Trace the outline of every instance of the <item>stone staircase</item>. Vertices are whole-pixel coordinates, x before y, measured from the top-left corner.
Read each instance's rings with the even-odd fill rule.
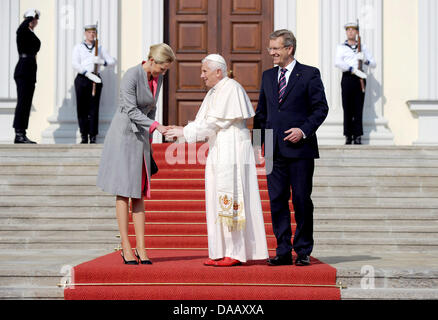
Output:
[[[68,276],[69,267],[95,258],[113,251],[119,242],[116,237],[118,230],[114,210],[114,197],[104,194],[95,186],[97,167],[100,157],[101,147],[79,146],[44,145],[20,147],[5,145],[0,148],[0,299],[63,299],[63,289],[57,287],[63,277]]]
[[[322,146],[321,159],[316,161],[313,198],[315,206],[315,257],[338,268],[338,280],[348,287],[342,291],[342,299],[438,299],[438,147],[422,147]],[[118,230],[114,210],[114,197],[101,192],[95,185],[97,171],[102,146],[48,145],[26,146],[0,145],[0,299],[63,299],[63,289],[56,287],[63,277],[68,276],[68,268],[112,251],[118,246]]]
[[[352,147],[321,147],[321,159],[316,162],[314,198],[315,210],[315,256],[337,268],[337,278],[348,288],[342,291],[342,299],[438,299],[438,147],[390,147],[354,146]]]

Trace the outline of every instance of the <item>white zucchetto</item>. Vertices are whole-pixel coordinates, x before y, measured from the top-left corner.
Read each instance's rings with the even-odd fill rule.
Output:
[[[221,55],[217,54],[211,54],[204,58],[204,60],[211,61],[221,64],[225,66],[227,66],[227,64],[225,60]]]

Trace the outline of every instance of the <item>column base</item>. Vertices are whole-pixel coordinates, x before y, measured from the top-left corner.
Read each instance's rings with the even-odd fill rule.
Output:
[[[419,122],[418,125],[418,140],[413,143],[415,145],[433,146],[438,144],[438,101],[434,100],[413,100],[407,102],[408,105],[412,113],[417,117]]]
[[[363,125],[364,129],[364,134],[362,137],[362,144],[369,145],[394,145],[394,136],[387,127],[387,121],[383,119],[378,119],[374,122],[364,121]],[[336,120],[327,120],[319,129],[317,133],[318,139],[318,143],[321,145],[345,145],[345,137],[343,134],[343,122]]]
[[[15,132],[12,126],[13,126],[15,111],[17,101],[14,99],[0,99],[0,144],[13,144],[15,136]]]
[[[79,144],[81,140],[81,133],[80,135],[78,124],[76,119],[57,119],[52,117],[48,119],[50,125],[42,134],[42,144]],[[107,118],[99,120],[99,134],[97,137],[97,143],[100,144],[104,142],[104,138],[109,128],[112,118]]]

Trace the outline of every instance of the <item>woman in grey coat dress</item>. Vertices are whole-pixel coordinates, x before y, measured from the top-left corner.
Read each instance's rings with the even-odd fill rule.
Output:
[[[116,195],[116,212],[122,243],[122,257],[125,264],[138,264],[135,255],[142,264],[152,264],[147,256],[144,237],[145,233],[144,197],[150,198],[151,159],[152,153],[151,148],[152,134],[156,130],[163,134],[166,132],[167,128],[155,121],[156,107],[159,92],[166,72],[176,58],[171,48],[165,44],[151,46],[148,60],[128,70],[122,80],[120,91],[120,103],[106,136],[99,169],[97,184],[103,191]],[[129,197],[132,201],[133,219],[136,237],[136,251],[134,256],[128,237],[129,215]]]

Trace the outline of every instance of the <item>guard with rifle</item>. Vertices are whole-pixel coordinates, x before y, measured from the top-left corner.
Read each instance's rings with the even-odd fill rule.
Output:
[[[361,41],[359,30],[359,21],[356,23],[349,23],[345,25],[347,40],[337,47],[336,60],[335,65],[343,71],[341,86],[342,88],[342,100],[344,115],[344,133],[347,145],[355,144],[362,145],[363,127],[363,111],[365,98],[367,74],[363,70],[364,65],[374,68],[376,67],[376,63],[372,55]]]
[[[73,48],[72,61],[73,67],[78,74],[75,80],[75,88],[77,103],[77,112],[78,120],[81,136],[81,144],[95,144],[98,135],[99,111],[100,98],[102,90],[102,81],[99,72],[100,67],[114,65],[116,62],[98,42],[98,24],[94,25],[87,25],[84,27],[85,31],[85,40]]]

